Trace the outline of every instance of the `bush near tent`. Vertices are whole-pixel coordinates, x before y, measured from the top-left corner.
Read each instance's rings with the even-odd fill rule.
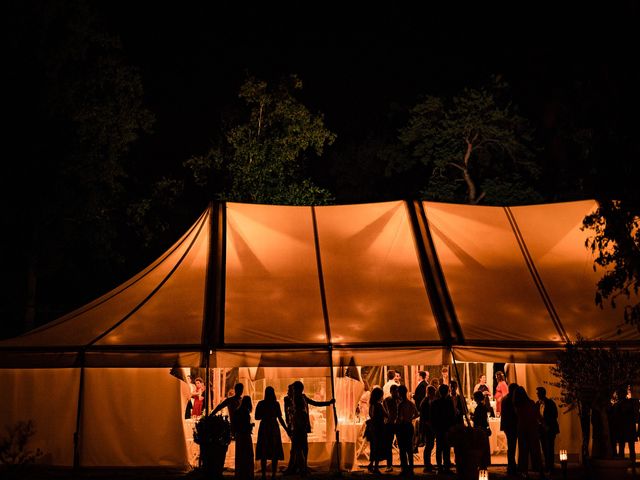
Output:
[[[600,341],[592,341],[579,337],[576,341],[567,343],[564,351],[559,353],[557,363],[550,371],[560,380],[552,384],[562,390],[562,406],[567,407],[567,412],[576,409],[579,413],[583,439],[582,448],[583,462],[589,463],[589,458],[602,459],[610,459],[614,457],[614,448],[612,444],[608,412],[611,406],[611,399],[614,392],[640,381],[640,355],[635,351],[620,350],[614,346],[604,346]],[[589,436],[592,436],[592,450],[589,456]]]

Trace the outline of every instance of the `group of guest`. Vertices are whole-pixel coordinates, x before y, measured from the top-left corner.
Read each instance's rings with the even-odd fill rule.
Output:
[[[315,401],[304,394],[303,382],[297,381],[289,386],[284,400],[285,410],[284,417],[273,387],[266,387],[263,400],[258,402],[255,409],[255,420],[260,420],[255,455],[255,459],[259,459],[261,464],[261,476],[265,480],[267,472],[267,462],[271,461],[271,478],[275,478],[279,461],[284,459],[284,453],[280,431],[280,425],[291,439],[291,448],[289,465],[284,472],[285,475],[296,474],[305,477],[308,473],[307,459],[308,455],[308,435],[311,431],[311,424],[309,416],[309,405],[320,407],[332,405],[336,399],[325,401]],[[235,478],[254,479],[254,456],[252,434],[254,424],[251,419],[252,405],[250,396],[241,396],[245,387],[239,382],[234,388],[235,394],[222,401],[210,414],[214,415],[224,408],[228,410],[232,433],[235,439]]]
[[[508,392],[502,399],[501,406],[500,429],[505,432],[507,439],[507,459],[508,463],[507,472],[513,475],[519,473],[525,475],[531,470],[539,472],[541,478],[545,478],[545,473],[552,473],[554,465],[555,437],[559,434],[558,411],[555,402],[547,397],[547,393],[545,387],[537,387],[536,391],[538,399],[535,403],[528,395],[524,387],[512,382],[508,387]],[[516,462],[516,446],[518,451],[518,457]]]
[[[621,387],[615,393],[611,407],[608,413],[608,417],[610,426],[611,440],[615,457],[625,458],[625,447],[628,446],[629,452],[629,458],[635,462],[636,456],[635,445],[636,439],[640,438],[640,425],[637,425],[640,420],[640,405],[637,399],[631,399],[631,387]]]
[[[433,380],[429,382],[429,374],[425,371],[418,372],[420,380],[411,400],[406,386],[397,384],[401,381],[399,374],[393,370],[388,370],[387,381],[383,388],[374,387],[369,398],[369,413],[371,425],[369,434],[370,448],[370,462],[367,470],[380,474],[380,462],[386,461],[386,472],[393,471],[392,455],[394,440],[397,444],[400,457],[401,473],[406,476],[413,475],[414,465],[414,455],[417,451],[417,445],[424,443],[425,471],[432,471],[431,454],[435,444],[437,462],[442,472],[450,471],[450,452],[447,436],[450,427],[458,423],[462,424],[465,411],[464,401],[457,392],[457,382],[448,379],[448,369],[444,368],[442,379],[438,379],[437,390]]]
[[[369,397],[369,413],[371,425],[369,434],[370,448],[370,462],[367,468],[373,472],[380,473],[380,462],[386,461],[386,471],[392,471],[392,449],[395,436],[400,454],[401,469],[404,475],[413,475],[413,454],[418,444],[424,444],[424,472],[434,471],[431,458],[435,446],[436,467],[439,473],[450,473],[452,464],[450,434],[453,427],[465,424],[465,418],[484,434],[479,447],[483,451],[479,466],[485,470],[490,463],[489,438],[491,431],[488,419],[496,415],[490,402],[491,392],[486,383],[486,376],[482,375],[474,388],[473,399],[476,407],[469,417],[464,399],[459,395],[457,381],[451,380],[439,381],[436,387],[425,370],[419,372],[420,380],[413,395],[413,400],[408,398],[406,386],[398,385],[400,379],[397,372],[390,370],[384,388],[374,387]],[[530,470],[538,472],[542,478],[553,470],[555,438],[559,434],[558,411],[554,401],[546,397],[546,390],[543,386],[536,389],[538,401],[534,402],[523,387],[514,383],[507,385],[503,372],[496,372],[497,383],[495,395],[496,410],[500,417],[500,429],[506,433],[507,441],[508,473],[526,475]],[[516,445],[518,449],[518,458],[516,463]],[[414,429],[413,420],[418,419]]]

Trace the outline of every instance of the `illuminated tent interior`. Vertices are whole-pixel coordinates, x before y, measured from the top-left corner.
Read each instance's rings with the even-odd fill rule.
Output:
[[[166,373],[173,367],[273,369],[324,369],[345,365],[436,365],[457,362],[506,362],[529,365],[532,385],[539,385],[549,368],[535,370],[535,364],[554,363],[556,352],[579,333],[630,348],[640,348],[639,331],[621,324],[622,311],[594,305],[595,284],[602,272],[593,272],[593,255],[584,245],[588,233],[581,230],[582,219],[597,206],[591,201],[506,208],[398,201],[372,204],[316,207],[267,206],[232,203],[214,204],[204,212],[182,238],[148,268],[92,303],[25,335],[0,342],[0,404],[0,425],[33,418],[38,428],[34,441],[46,454],[46,463],[67,466],[150,466],[184,467],[190,462],[183,431],[184,384]]]

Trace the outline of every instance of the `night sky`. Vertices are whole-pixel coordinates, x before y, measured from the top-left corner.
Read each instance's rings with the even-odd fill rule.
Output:
[[[513,88],[514,102],[540,127],[548,126],[553,105],[569,96],[576,81],[593,82],[621,97],[630,94],[637,100],[633,63],[638,57],[635,23],[639,14],[636,2],[623,2],[601,9],[558,7],[542,2],[514,8],[511,2],[492,2],[492,8],[459,6],[418,9],[360,4],[360,8],[348,10],[323,4],[268,3],[257,6],[214,7],[162,5],[149,2],[104,2],[106,26],[120,35],[129,61],[141,68],[146,97],[157,118],[154,137],[146,139],[144,154],[156,157],[153,161],[178,162],[208,147],[221,110],[236,100],[239,85],[249,75],[273,81],[295,72],[304,81],[303,101],[313,110],[324,113],[327,126],[339,135],[335,148],[391,126],[388,121],[390,110],[413,106],[421,94],[445,94],[484,84],[491,74],[502,74]]]
[[[206,152],[220,132],[221,117],[238,103],[238,88],[249,75],[273,82],[294,73],[305,83],[300,99],[314,112],[323,112],[327,127],[338,135],[335,143],[324,152],[327,159],[345,158],[368,137],[397,138],[397,130],[422,94],[451,95],[465,87],[479,88],[493,75],[499,75],[511,85],[513,101],[533,124],[544,150],[541,160],[548,172],[544,183],[548,200],[570,200],[588,196],[622,196],[635,188],[639,149],[629,142],[609,157],[601,155],[593,166],[580,165],[557,139],[557,120],[563,109],[580,109],[575,100],[576,85],[590,86],[590,115],[597,118],[601,129],[622,127],[626,135],[637,134],[640,80],[637,73],[639,2],[625,1],[589,8],[583,3],[561,7],[554,3],[475,2],[473,7],[458,2],[420,7],[367,3],[287,2],[261,2],[257,5],[244,5],[240,2],[205,2],[195,5],[187,2],[105,1],[89,3],[103,28],[121,39],[124,60],[141,71],[145,105],[155,116],[154,130],[134,143],[128,155],[136,173],[154,178],[181,173],[183,160]],[[128,256],[114,273],[107,274],[98,267],[80,281],[93,287],[44,295],[43,318],[56,317],[129,277],[167,247],[206,206],[197,201],[182,207],[194,211],[172,224],[164,239],[137,256]],[[3,331],[17,333],[24,280],[20,275],[21,263],[19,254],[8,267],[11,287],[5,289]],[[336,193],[337,202],[381,200],[381,196],[359,197],[341,186],[329,162],[315,164],[313,172],[318,182]],[[28,118],[38,99],[23,106],[13,90],[5,90],[11,118]],[[554,165],[565,173],[591,167],[586,187],[573,187],[570,180],[556,180]],[[9,70],[22,68],[23,58],[30,50],[20,41],[9,41]],[[8,164],[19,163],[25,141],[36,143],[40,141],[25,134],[26,128],[9,147]],[[3,204],[12,206],[6,229],[18,230],[25,202],[8,199]],[[25,29],[38,29],[37,15],[21,13],[9,21],[23,22]],[[22,182],[36,181],[37,170],[7,185],[4,194],[22,190]],[[399,180],[384,194],[406,199],[410,194]],[[20,236],[3,240],[5,250],[14,247]],[[29,1],[36,9],[47,2]],[[77,272],[69,280],[78,283]],[[67,280],[57,276],[57,285]]]

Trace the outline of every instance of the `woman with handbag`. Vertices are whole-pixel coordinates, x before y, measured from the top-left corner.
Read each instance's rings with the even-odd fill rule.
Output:
[[[388,415],[382,401],[384,394],[382,388],[376,387],[371,393],[369,401],[369,418],[365,430],[365,434],[370,443],[370,452],[368,470],[377,474],[381,473],[379,469],[379,461],[386,458],[385,445],[385,420]]]

